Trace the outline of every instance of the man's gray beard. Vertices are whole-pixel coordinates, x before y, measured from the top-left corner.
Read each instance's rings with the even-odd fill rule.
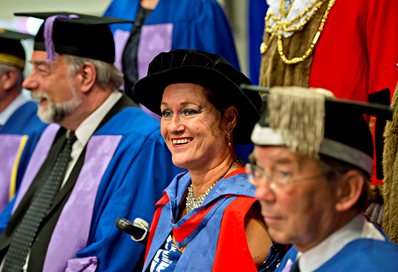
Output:
[[[49,123],[57,123],[61,121],[66,117],[81,104],[81,100],[74,96],[71,100],[63,103],[54,103],[48,100],[47,101],[47,105],[44,109],[44,107],[39,105],[38,111],[38,115],[40,119],[44,122]]]

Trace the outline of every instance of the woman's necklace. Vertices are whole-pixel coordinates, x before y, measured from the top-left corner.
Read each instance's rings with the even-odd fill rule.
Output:
[[[191,212],[194,209],[200,207],[207,196],[216,183],[215,183],[210,187],[201,195],[197,197],[194,197],[192,182],[188,188],[188,192],[186,198],[186,207],[187,213]]]
[[[204,193],[197,197],[194,196],[192,182],[188,188],[188,192],[186,198],[186,210],[187,214],[193,210],[201,206],[204,201],[219,179],[209,187]],[[232,163],[226,172],[221,176],[223,177],[228,173],[231,168],[240,162],[240,160],[238,159]]]

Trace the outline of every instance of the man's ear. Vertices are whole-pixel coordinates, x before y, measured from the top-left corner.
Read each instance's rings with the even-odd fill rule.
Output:
[[[4,90],[8,90],[12,88],[14,88],[17,83],[18,78],[17,71],[13,69],[8,69],[2,76],[1,81],[2,79],[2,85]]]
[[[82,66],[80,70],[79,77],[80,78],[81,90],[84,94],[85,93],[91,90],[92,86],[95,84],[96,78],[96,74],[97,72],[95,67],[92,63],[88,62],[85,62]]]
[[[337,194],[338,200],[336,204],[336,210],[341,212],[346,211],[352,208],[357,203],[361,196],[363,189],[364,191],[364,186],[367,186],[367,181],[363,174],[356,170],[350,170],[341,177],[339,181],[337,187],[338,185]]]
[[[229,106],[224,112],[223,119],[223,123],[225,128],[227,132],[231,133],[232,131],[235,127],[238,121],[238,113],[237,109],[233,106]]]

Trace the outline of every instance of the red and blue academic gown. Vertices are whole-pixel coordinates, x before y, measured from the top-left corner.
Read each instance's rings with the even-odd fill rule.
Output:
[[[38,140],[42,132],[46,126],[37,116],[37,104],[32,101],[28,101],[23,104],[10,116],[6,122],[0,129],[0,212],[2,212],[15,193],[18,189],[28,163],[29,159]],[[0,229],[4,228],[4,222],[0,221]],[[7,213],[11,211],[3,211]]]
[[[396,271],[398,266],[398,245],[389,241],[376,240],[374,239],[361,238],[353,241],[348,244],[332,258],[318,268],[313,272],[327,272],[334,271],[338,272],[355,271]],[[293,264],[297,257],[298,251],[296,247],[291,247],[291,248],[282,260],[276,272],[290,272]]]
[[[31,249],[28,271],[122,271],[139,269],[142,265],[144,246],[131,240],[130,236],[115,228],[115,221],[118,217],[131,219],[140,217],[151,223],[155,204],[173,176],[181,170],[172,165],[171,156],[159,132],[159,123],[138,108],[120,106],[124,102],[119,100],[91,138],[78,160],[65,184],[56,196],[52,207],[41,225]],[[0,257],[9,244],[11,235],[30,203],[36,187],[41,185],[40,175],[47,170],[41,165],[46,165],[53,155],[51,146],[57,145],[57,140],[64,129],[52,124],[44,131],[36,147],[17,196],[12,216],[0,239]]]
[[[184,199],[184,195],[191,182],[189,173],[175,177],[156,205],[156,210],[151,227],[144,268],[144,272],[148,269],[158,249],[162,247],[170,233],[173,233],[178,248],[185,248],[176,265],[175,271],[258,271],[251,256],[246,239],[244,219],[248,211],[256,201],[254,197],[255,187],[248,182],[246,174],[242,168],[219,180],[206,198],[201,207],[195,209],[178,221],[179,205]]]
[[[196,49],[211,52],[222,56],[239,70],[239,65],[238,58],[232,33],[229,23],[222,9],[216,0],[159,0],[158,4],[151,12],[145,21],[140,33],[139,47],[137,52],[138,78],[141,78],[146,75],[149,62],[159,53],[182,48]],[[104,15],[119,18],[135,21],[135,17],[141,0],[113,0]],[[110,26],[113,32],[116,45],[116,59],[115,63],[117,67],[121,67],[121,58],[124,47],[130,35],[132,24],[114,24]]]

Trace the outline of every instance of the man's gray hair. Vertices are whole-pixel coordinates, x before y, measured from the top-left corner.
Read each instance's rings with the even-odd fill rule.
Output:
[[[90,62],[95,66],[97,73],[96,83],[100,85],[103,88],[110,87],[113,91],[118,90],[123,82],[123,76],[122,72],[117,69],[114,65],[102,61],[86,58],[68,55],[63,55],[66,57],[68,65],[69,73],[71,75],[75,74],[82,66],[86,62]]]

